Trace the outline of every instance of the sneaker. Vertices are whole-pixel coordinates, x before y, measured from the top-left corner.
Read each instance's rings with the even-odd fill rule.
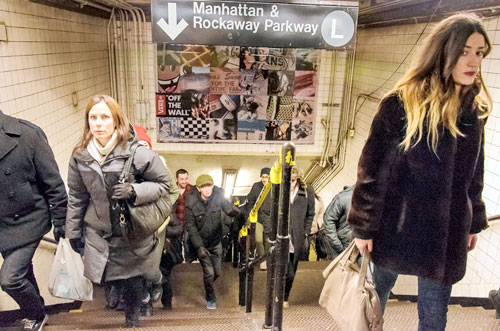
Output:
[[[267,270],[267,265],[266,261],[263,261],[260,265],[260,270],[262,271]]]
[[[500,319],[500,299],[499,292],[496,290],[491,290],[489,293],[489,298],[491,302],[496,310],[496,319]]]
[[[140,308],[141,315],[145,317],[149,317],[153,316],[153,307],[149,304],[145,304],[141,305],[141,310]]]
[[[210,310],[215,310],[216,308],[216,304],[215,300],[209,300],[208,302],[207,300],[206,308]]]
[[[159,300],[161,298],[163,291],[162,282],[155,284],[152,285],[152,298],[153,302],[155,302]]]
[[[284,301],[283,304],[283,308],[289,308],[289,302],[288,301]]]
[[[27,318],[26,318],[22,320],[23,326],[22,330],[25,331],[41,331],[43,327],[46,323],[48,319],[48,315],[46,314],[45,314],[44,318],[39,320],[31,320]]]

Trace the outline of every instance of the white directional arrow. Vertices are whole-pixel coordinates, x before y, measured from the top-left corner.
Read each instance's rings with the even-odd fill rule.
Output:
[[[177,9],[175,3],[168,3],[168,24],[162,17],[157,23],[159,26],[172,40],[175,40],[178,35],[188,26],[187,22],[182,18],[177,24]]]

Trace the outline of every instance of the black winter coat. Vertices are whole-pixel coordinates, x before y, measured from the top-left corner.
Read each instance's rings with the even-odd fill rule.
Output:
[[[290,216],[289,231],[291,235],[291,240],[294,247],[294,262],[301,260],[307,260],[308,257],[306,256],[308,241],[306,236],[310,233],[315,212],[315,203],[314,192],[312,188],[308,187],[304,190],[301,186],[293,202],[290,203],[290,209],[289,214]]]
[[[8,116],[0,112],[0,252],[4,252],[41,239],[51,228],[51,221],[56,226],[65,225],[67,203],[67,194],[52,151],[48,143],[45,133],[37,126],[27,121]]]
[[[163,249],[162,264],[166,264],[168,267],[172,267],[175,265],[183,262],[182,249],[182,234],[183,232],[182,225],[179,221],[176,214],[172,212],[170,221],[167,226],[165,230],[165,234],[166,238],[165,243]]]
[[[334,254],[332,257],[333,259],[346,249],[349,245],[352,239],[352,232],[347,222],[347,217],[350,207],[353,190],[353,186],[346,186],[343,190],[334,197],[328,206],[323,216],[323,225],[326,231],[326,234],[329,245],[332,247]]]
[[[396,94],[383,99],[372,124],[370,133],[359,161],[358,176],[353,195],[348,221],[356,238],[373,239],[373,261],[398,273],[415,275],[434,279],[443,284],[454,284],[464,277],[466,266],[468,235],[477,233],[487,227],[485,207],[481,197],[483,185],[484,155],[484,119],[479,119],[472,95],[462,104],[457,124],[463,136],[453,137],[448,130],[441,130],[436,154],[427,145],[426,139],[427,133],[424,129],[422,141],[405,152],[398,146],[405,134],[406,116],[403,103]]]
[[[264,233],[270,234],[271,232],[271,192],[269,192],[264,201],[260,207],[258,213],[258,222],[262,224],[264,229]],[[264,186],[264,185],[261,181],[253,184],[250,192],[247,197],[246,212],[246,218],[248,218],[251,210],[254,206]]]
[[[232,217],[236,216],[239,212],[238,208],[233,205],[228,201],[224,199],[223,192],[219,187],[214,186],[212,196],[206,201],[202,200],[200,193],[197,189],[193,188],[193,190],[187,197],[185,208],[184,220],[189,234],[189,240],[196,250],[201,247],[215,247],[222,239],[224,226],[223,221],[222,212]]]

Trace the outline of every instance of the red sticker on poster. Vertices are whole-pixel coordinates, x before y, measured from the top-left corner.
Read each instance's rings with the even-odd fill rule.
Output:
[[[159,116],[166,116],[166,99],[165,95],[160,94],[156,94],[156,115]]]

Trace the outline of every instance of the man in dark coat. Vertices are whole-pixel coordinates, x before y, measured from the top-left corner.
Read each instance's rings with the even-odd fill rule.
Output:
[[[271,194],[268,194],[258,211],[257,226],[256,231],[257,251],[258,255],[263,256],[265,255],[269,248],[268,238],[271,231]],[[263,188],[269,180],[270,168],[262,168],[260,173],[261,181],[254,183],[247,197],[246,211],[246,217],[247,219],[258,198]]]
[[[187,262],[191,262],[188,241],[188,233],[186,230],[186,226],[184,222],[184,212],[187,196],[191,193],[192,187],[189,183],[189,174],[187,170],[183,169],[178,169],[176,172],[176,184],[178,188],[179,192],[179,196],[177,200],[173,206],[173,210],[176,215],[178,220],[182,227],[182,242],[184,250],[184,257]]]
[[[334,259],[348,247],[352,239],[352,232],[347,222],[347,217],[350,207],[353,190],[353,186],[345,186],[344,189],[335,196],[327,208],[323,216],[323,224],[325,228],[327,236],[327,240],[333,252],[332,259]]]
[[[44,132],[38,127],[30,122],[5,115],[0,110],[0,206],[0,251],[4,260],[0,270],[0,287],[17,302],[25,318],[23,330],[41,330],[47,320],[48,316],[44,311],[44,301],[40,294],[33,270],[32,259],[36,249],[43,236],[54,226],[54,237],[57,241],[66,234],[64,227],[66,214],[67,196],[64,184],[60,176],[57,164]]]
[[[287,266],[284,299],[284,308],[288,308],[289,305],[288,300],[292,287],[299,260],[307,260],[308,244],[309,242],[307,237],[311,230],[313,220],[315,213],[315,198],[313,189],[307,186],[303,178],[303,171],[297,167],[293,167],[291,174],[290,199],[289,224],[289,232],[291,236],[290,240],[289,259]]]
[[[218,278],[221,273],[222,245],[223,230],[224,226],[221,211],[232,217],[236,216],[240,212],[237,208],[224,198],[223,190],[215,186],[211,176],[205,174],[198,177],[196,181],[197,190],[194,190],[187,198],[184,217],[190,241],[202,267],[204,284],[206,293],[207,309],[216,309],[216,298],[213,286],[214,281]]]

